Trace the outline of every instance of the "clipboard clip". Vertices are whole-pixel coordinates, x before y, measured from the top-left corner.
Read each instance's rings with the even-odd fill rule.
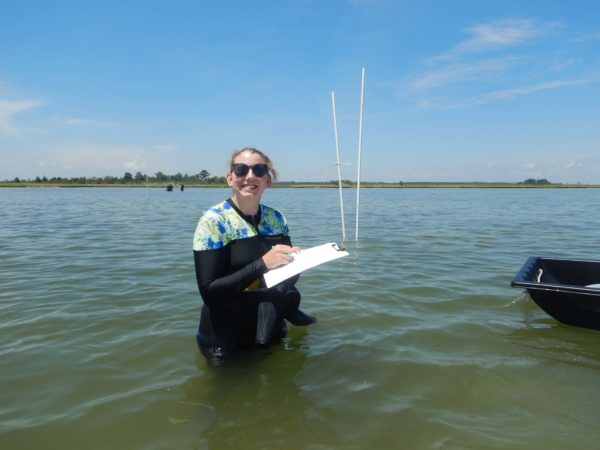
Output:
[[[331,246],[337,251],[344,251],[346,250],[344,246],[342,244],[332,243]]]

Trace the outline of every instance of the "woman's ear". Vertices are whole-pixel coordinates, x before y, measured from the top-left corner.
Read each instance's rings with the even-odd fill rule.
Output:
[[[269,188],[272,184],[273,180],[271,175],[269,174],[267,178],[267,185]]]
[[[226,180],[229,186],[232,186],[233,184],[232,173],[230,170],[226,175]]]

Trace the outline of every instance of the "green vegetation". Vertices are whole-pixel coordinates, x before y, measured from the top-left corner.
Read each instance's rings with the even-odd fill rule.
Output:
[[[527,179],[521,184],[530,185],[546,185],[553,184],[546,179]]]
[[[159,171],[154,174],[154,176],[138,172],[134,174],[126,171],[122,177],[111,176],[99,177],[77,177],[71,178],[57,177],[47,178],[46,176],[38,177],[34,179],[22,180],[17,177],[11,181],[0,182],[0,186],[9,187],[54,186],[66,187],[99,186],[126,186],[131,187],[162,186],[170,183],[174,185],[199,186],[221,186],[226,185],[225,177],[211,177],[209,171],[203,170],[198,173],[193,175],[179,173],[172,175],[167,175]]]
[[[157,172],[152,176],[138,172],[134,174],[126,171],[122,177],[109,176],[101,177],[84,177],[68,178],[58,177],[48,178],[44,176],[26,180],[18,179],[0,181],[0,187],[158,187],[163,187],[170,183],[175,186],[183,184],[187,187],[227,187],[226,177],[211,177],[209,171],[203,170],[196,174],[192,175],[178,173],[173,175],[167,175],[161,172]],[[361,182],[361,187],[368,188],[599,188],[600,185],[552,183],[546,179],[530,179],[518,183],[499,182],[395,182]],[[281,181],[274,184],[274,188],[338,188],[339,181],[311,182]],[[348,180],[342,180],[342,187],[347,188],[356,188],[356,182]]]

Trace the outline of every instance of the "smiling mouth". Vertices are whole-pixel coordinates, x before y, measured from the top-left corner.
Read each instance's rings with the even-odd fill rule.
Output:
[[[244,184],[243,187],[244,189],[251,190],[255,190],[259,187],[258,186],[257,184]]]

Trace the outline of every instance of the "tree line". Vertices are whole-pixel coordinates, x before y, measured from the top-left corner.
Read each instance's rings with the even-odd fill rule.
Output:
[[[527,179],[520,184],[535,185],[541,185],[552,184],[549,180],[545,179],[537,179],[529,178],[531,179]]]
[[[17,177],[12,180],[13,183],[68,184],[132,184],[130,185],[150,183],[154,184],[158,183],[162,184],[166,183],[181,184],[223,184],[227,182],[224,176],[217,177],[211,176],[207,170],[203,170],[198,173],[191,175],[178,173],[169,175],[159,171],[153,175],[149,175],[138,171],[134,174],[130,172],[125,172],[122,177],[115,176],[93,177],[55,177],[37,176],[33,179],[22,179]]]
[[[29,184],[36,183],[42,184],[71,185],[141,185],[149,184],[210,185],[227,185],[226,178],[222,176],[211,176],[207,170],[201,170],[200,172],[192,175],[180,173],[169,175],[159,171],[152,176],[139,171],[134,174],[130,172],[125,172],[122,177],[113,176],[95,177],[54,177],[38,176],[33,179],[24,179],[16,177],[12,180],[5,180],[2,184],[7,185]],[[366,186],[380,185],[385,186],[404,186],[409,187],[413,185],[453,185],[457,182],[407,182],[399,181],[395,183],[381,182],[362,182]],[[302,182],[290,181],[279,182],[277,186],[284,187],[288,186],[303,185],[309,186],[314,185],[325,185],[338,186],[338,180],[312,182],[306,181]],[[546,179],[536,179],[530,178],[520,182],[513,183],[517,185],[552,185],[553,183]],[[344,179],[341,184],[345,187],[355,187],[357,182]],[[473,183],[479,185],[484,185],[488,183]]]

